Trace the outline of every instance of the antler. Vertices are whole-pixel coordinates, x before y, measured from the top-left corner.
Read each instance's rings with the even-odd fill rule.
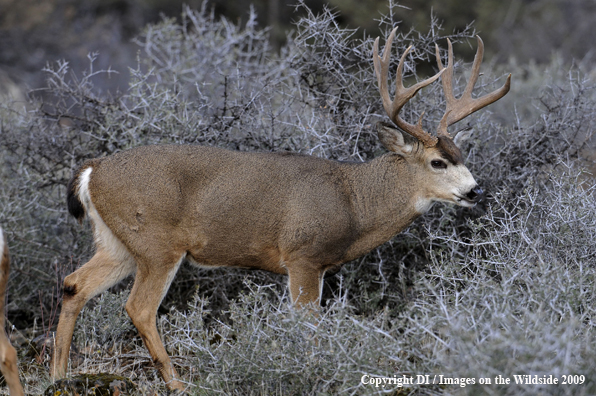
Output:
[[[511,74],[510,73],[505,84],[500,88],[490,93],[479,98],[472,98],[472,92],[479,75],[481,62],[483,58],[484,46],[482,40],[477,35],[478,47],[473,64],[470,78],[462,95],[459,99],[456,99],[453,93],[452,81],[453,75],[453,57],[452,44],[448,38],[448,61],[446,69],[443,66],[439,52],[439,48],[436,44],[436,56],[439,70],[444,71],[442,78],[442,82],[446,98],[446,111],[440,122],[437,135],[450,137],[447,128],[476,111],[496,101],[505,95],[509,91],[510,87]]]
[[[375,41],[374,46],[373,61],[384,108],[391,120],[404,131],[417,138],[427,147],[431,147],[437,144],[438,139],[422,129],[422,114],[416,125],[411,124],[405,121],[399,116],[399,112],[404,105],[422,88],[430,84],[439,78],[444,70],[440,70],[437,74],[408,88],[403,87],[402,77],[404,60],[412,47],[410,46],[404,53],[401,58],[397,69],[395,98],[391,100],[388,90],[387,81],[391,47],[397,28],[395,28],[391,33],[386,43],[382,58],[378,56],[379,37]]]

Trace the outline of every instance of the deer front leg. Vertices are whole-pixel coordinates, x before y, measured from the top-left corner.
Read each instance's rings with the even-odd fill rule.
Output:
[[[289,287],[291,300],[293,304],[301,308],[307,307],[310,303],[312,309],[318,309],[320,303],[323,281],[324,270],[312,268],[308,263],[300,263],[296,262],[287,266],[289,281]]]

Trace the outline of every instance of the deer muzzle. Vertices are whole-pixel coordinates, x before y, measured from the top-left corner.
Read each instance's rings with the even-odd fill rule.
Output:
[[[478,186],[476,186],[468,192],[465,197],[470,201],[476,203],[480,201],[482,199],[483,195],[483,190]]]

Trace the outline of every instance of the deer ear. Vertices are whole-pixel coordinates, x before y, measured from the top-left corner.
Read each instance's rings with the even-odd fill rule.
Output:
[[[393,152],[404,155],[411,153],[413,146],[407,142],[403,132],[393,127],[386,123],[378,122],[377,125],[377,130],[378,136],[381,142],[385,148]]]
[[[469,140],[473,133],[473,132],[470,128],[470,130],[460,132],[454,137],[453,141],[454,143],[458,148],[467,141]]]

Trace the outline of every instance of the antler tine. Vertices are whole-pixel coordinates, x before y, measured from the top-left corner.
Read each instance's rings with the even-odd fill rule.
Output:
[[[443,65],[440,56],[440,51],[439,46],[435,43],[437,63],[440,70],[444,71],[442,78],[442,83],[444,90],[445,97],[448,102],[455,100],[452,87],[453,67],[451,66],[453,62],[453,58],[452,45],[451,41],[447,37],[448,47],[448,52],[447,69]]]
[[[484,45],[480,37],[476,35],[478,42],[478,47],[473,64],[470,78],[462,95],[459,99],[455,98],[452,85],[453,73],[453,57],[452,44],[448,38],[448,56],[447,67],[444,68],[441,60],[438,46],[436,46],[436,51],[437,63],[440,70],[445,72],[442,77],[442,81],[446,99],[446,111],[440,122],[437,134],[440,136],[450,136],[446,129],[452,125],[478,110],[498,100],[508,93],[510,86],[511,75],[510,73],[505,84],[500,88],[479,98],[472,98],[472,92],[479,76],[484,50]]]
[[[394,28],[387,40],[384,50],[382,58],[378,56],[379,37],[375,41],[373,55],[373,60],[375,71],[384,108],[391,120],[404,131],[417,138],[427,147],[431,147],[436,145],[438,140],[437,137],[432,136],[422,128],[422,114],[416,125],[411,124],[403,120],[398,114],[401,109],[419,90],[437,80],[444,70],[441,70],[435,75],[408,88],[403,87],[402,76],[405,59],[412,47],[410,46],[404,53],[401,58],[397,68],[395,85],[396,84],[395,96],[392,101],[390,97],[387,84],[391,47],[397,28]]]

